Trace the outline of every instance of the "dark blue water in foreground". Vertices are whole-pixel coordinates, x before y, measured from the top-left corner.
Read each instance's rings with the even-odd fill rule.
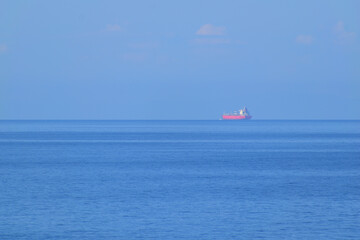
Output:
[[[360,121],[0,121],[0,239],[222,239],[360,239]]]

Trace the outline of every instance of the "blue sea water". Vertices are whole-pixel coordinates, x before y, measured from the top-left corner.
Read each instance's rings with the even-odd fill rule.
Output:
[[[360,121],[255,121],[0,121],[0,239],[220,239],[360,239]]]

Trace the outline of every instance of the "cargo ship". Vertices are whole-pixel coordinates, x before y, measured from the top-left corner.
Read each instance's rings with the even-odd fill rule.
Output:
[[[222,120],[247,120],[252,118],[252,117],[249,113],[246,107],[243,108],[238,111],[234,111],[233,113],[224,113],[222,116]]]

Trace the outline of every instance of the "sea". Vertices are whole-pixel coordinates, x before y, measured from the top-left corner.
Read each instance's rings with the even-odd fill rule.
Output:
[[[270,239],[353,240],[360,239],[360,121],[275,121],[269,120],[219,121],[0,121],[0,239],[162,239],[167,240],[178,239],[201,240]]]

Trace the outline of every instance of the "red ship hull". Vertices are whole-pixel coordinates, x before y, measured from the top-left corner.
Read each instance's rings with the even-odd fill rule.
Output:
[[[253,118],[251,117],[253,116],[249,116],[233,115],[223,115],[222,118],[224,120],[245,120]]]

